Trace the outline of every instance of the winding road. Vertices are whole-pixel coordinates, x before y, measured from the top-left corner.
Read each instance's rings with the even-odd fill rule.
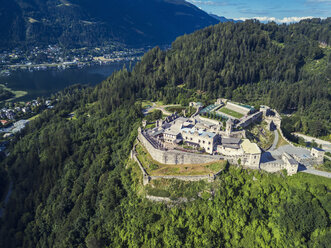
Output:
[[[273,131],[275,132],[274,133],[275,137],[273,143],[273,144],[269,149],[268,151],[272,151],[276,150],[277,144],[278,144],[279,136],[277,129]]]

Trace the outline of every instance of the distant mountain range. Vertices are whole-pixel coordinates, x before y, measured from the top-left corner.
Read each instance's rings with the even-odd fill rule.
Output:
[[[172,42],[178,36],[218,23],[216,19],[193,5],[183,0],[65,0],[0,0],[0,48],[30,45],[52,44],[57,43],[68,47],[97,45],[114,41],[134,46],[164,44]]]
[[[238,22],[242,22],[244,21],[240,20],[229,19],[223,16],[219,16],[214,14],[209,14],[210,16],[216,19],[220,22],[222,23],[227,22],[232,22],[236,23]]]

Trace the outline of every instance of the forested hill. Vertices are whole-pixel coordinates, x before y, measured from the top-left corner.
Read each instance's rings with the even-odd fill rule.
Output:
[[[213,198],[202,199],[193,194],[194,201],[168,207],[164,204],[150,202],[136,194],[142,188],[130,165],[128,158],[142,118],[140,99],[187,103],[192,100],[200,100],[205,103],[212,102],[214,98],[223,96],[244,102],[269,104],[282,111],[294,111],[295,126],[310,133],[317,132],[321,134],[330,128],[330,47],[330,19],[305,21],[291,25],[262,24],[252,21],[220,24],[177,39],[170,50],[164,51],[156,48],[147,53],[131,72],[125,69],[116,73],[95,88],[71,87],[53,96],[58,102],[54,109],[45,111],[29,125],[22,133],[15,136],[9,149],[9,156],[0,161],[0,178],[12,182],[13,190],[4,215],[0,220],[0,247],[208,247],[328,247],[331,242],[330,205],[331,189],[330,180],[302,173],[289,177],[233,168],[226,169],[217,180],[219,184]],[[188,190],[196,191],[199,185],[189,184]],[[74,113],[74,118],[69,118],[70,113]],[[320,130],[313,125],[319,124]],[[7,170],[9,178],[4,174]]]
[[[295,114],[293,125],[296,129],[315,136],[322,136],[331,132],[331,95],[331,75],[331,18],[324,20],[317,19],[301,21],[300,23],[288,25],[278,25],[274,23],[264,24],[253,21],[247,21],[243,23],[230,23],[220,24],[200,30],[191,35],[185,35],[177,39],[170,50],[166,51],[155,48],[145,55],[141,63],[137,64],[132,73],[123,72],[113,75],[107,82],[122,82],[109,90],[106,90],[114,84],[105,83],[98,87],[105,101],[109,102],[109,106],[117,106],[124,99],[133,99],[132,91],[136,98],[147,98],[153,100],[162,99],[165,103],[176,102],[187,103],[191,100],[198,99],[207,103],[218,97],[223,97],[241,102],[253,104],[266,104],[283,113]]]
[[[178,36],[217,23],[218,21],[193,5],[183,0],[65,0],[47,0],[43,1],[35,0],[0,0],[0,48],[4,48],[27,45],[34,46],[39,45],[60,44],[67,47],[88,46],[94,46],[112,42],[119,42],[133,46],[164,44],[169,44]]]

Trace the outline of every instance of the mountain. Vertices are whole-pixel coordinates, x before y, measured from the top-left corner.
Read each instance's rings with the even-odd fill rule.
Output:
[[[120,42],[133,46],[163,44],[171,43],[176,37],[217,23],[215,19],[195,6],[183,0],[60,0],[0,0],[0,47],[4,48],[25,45],[35,45],[57,43],[70,47],[79,46],[99,45],[105,42]]]
[[[223,16],[219,16],[214,14],[209,14],[210,16],[216,19],[220,22],[223,23],[228,22],[232,22],[236,23],[238,22],[242,22],[244,21],[240,20],[229,19]]]

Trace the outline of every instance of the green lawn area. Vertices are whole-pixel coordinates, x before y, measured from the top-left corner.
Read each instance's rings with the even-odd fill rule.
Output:
[[[148,195],[151,195],[161,197],[170,197],[170,199],[176,199],[180,197],[184,197],[188,199],[196,198],[201,191],[201,193],[210,191],[212,189],[217,187],[217,183],[209,183],[204,180],[199,181],[195,182],[184,181],[173,179],[160,179],[156,180],[152,180],[149,185],[145,188]]]
[[[142,108],[150,107],[154,106],[152,105],[155,104],[157,108],[158,107],[159,107],[163,105],[162,101],[153,102],[145,100],[141,102],[142,106]]]
[[[229,109],[225,107],[224,107],[220,109],[219,110],[219,111],[226,114],[238,119],[242,118],[244,115],[235,111]]]
[[[175,176],[183,175],[187,176],[200,175],[208,175],[212,173],[216,173],[225,168],[227,162],[223,160],[221,161],[214,162],[203,164],[196,164],[174,165],[166,165],[158,162],[154,160],[144,147],[139,143],[136,148],[138,154],[137,157],[144,167],[149,175],[153,176],[172,175],[177,175]]]
[[[156,124],[155,126],[155,122],[154,124],[150,124],[146,125],[146,129],[150,129],[155,128]]]
[[[39,114],[36,115],[31,117],[27,120],[31,121],[39,117],[41,115]]]

